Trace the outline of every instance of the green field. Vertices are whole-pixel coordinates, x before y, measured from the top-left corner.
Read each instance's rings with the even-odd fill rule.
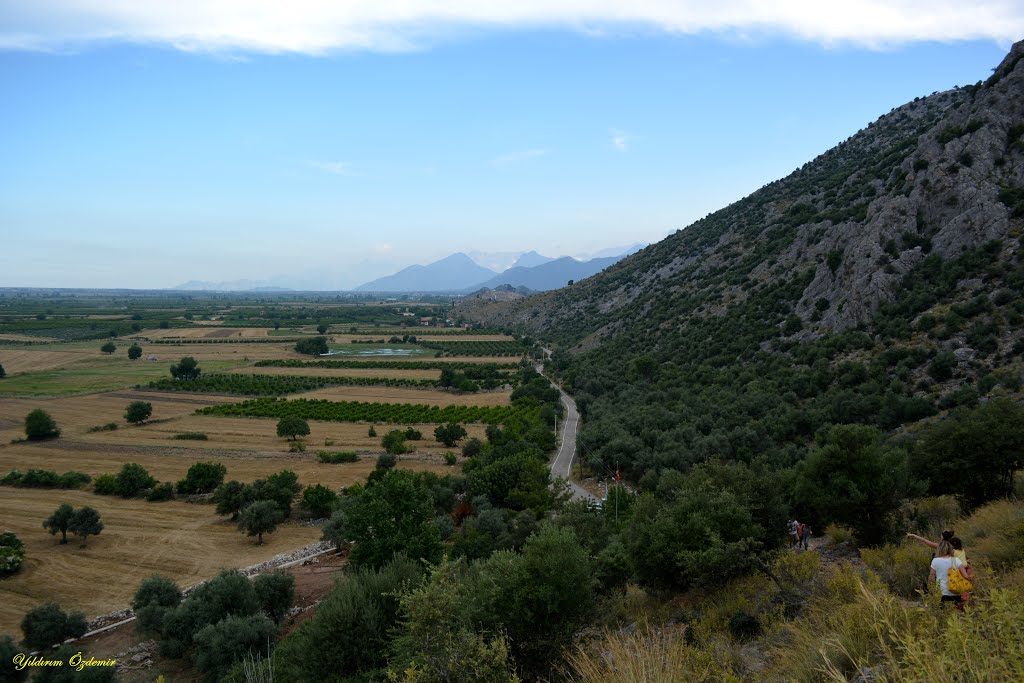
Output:
[[[125,358],[96,358],[81,362],[71,367],[20,374],[7,377],[0,384],[0,396],[16,397],[27,396],[64,396],[97,391],[115,390],[146,383],[169,376],[169,366],[178,359],[170,359],[153,362],[143,360],[131,361]],[[200,367],[205,371],[222,371],[243,365],[238,361],[225,361],[203,360]]]

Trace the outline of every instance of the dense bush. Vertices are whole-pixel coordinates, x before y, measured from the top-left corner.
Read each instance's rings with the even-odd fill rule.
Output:
[[[178,494],[201,494],[210,493],[217,489],[223,482],[227,469],[224,464],[212,462],[197,462],[190,466],[185,477],[177,482],[176,489]]]
[[[136,617],[140,630],[147,631],[160,632],[165,614],[179,605],[182,599],[182,591],[174,581],[164,576],[155,575],[142,581],[133,598],[131,605]]]
[[[75,489],[83,486],[91,481],[91,477],[87,474],[75,471],[69,471],[59,475],[53,471],[37,469],[31,469],[23,473],[13,470],[0,479],[0,484],[26,488],[46,488]]]
[[[312,338],[301,339],[296,343],[294,348],[296,352],[307,355],[316,356],[327,354],[329,350],[326,337],[322,336],[310,337]]]
[[[56,644],[61,644],[66,638],[78,638],[87,631],[87,623],[83,614],[77,612],[68,614],[55,603],[51,602],[31,609],[26,613],[21,622],[24,645],[31,650],[42,650]]]
[[[24,427],[26,435],[29,440],[40,440],[59,437],[61,432],[52,417],[46,412],[41,409],[35,409],[26,416],[24,423]]]
[[[18,571],[23,563],[25,555],[24,545],[13,532],[5,531],[0,534],[0,576],[4,576],[12,574]]]
[[[318,451],[317,454],[319,462],[334,464],[359,462],[359,455],[353,451],[332,452],[324,451]]]

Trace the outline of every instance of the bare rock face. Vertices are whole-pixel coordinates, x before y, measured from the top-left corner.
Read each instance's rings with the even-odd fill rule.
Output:
[[[795,336],[839,331],[870,320],[883,303],[893,300],[911,275],[930,257],[952,260],[967,250],[998,240],[1007,251],[1017,250],[1024,217],[1024,41],[1016,44],[986,82],[917,99],[894,110],[788,176],[666,238],[593,277],[559,290],[514,300],[465,302],[464,314],[487,325],[533,332],[556,331],[564,340],[585,347],[628,328],[669,329],[693,315],[717,315],[749,298],[750,292],[799,275],[806,284],[791,312],[801,322]],[[652,311],[669,310],[652,321]]]

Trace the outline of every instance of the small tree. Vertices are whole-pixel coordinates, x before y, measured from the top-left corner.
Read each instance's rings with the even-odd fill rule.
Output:
[[[285,416],[278,421],[277,428],[277,435],[280,437],[289,437],[290,440],[294,440],[298,436],[310,435],[310,429],[308,423],[304,420],[296,416]]]
[[[69,615],[55,603],[51,602],[34,608],[26,613],[21,623],[21,628],[24,635],[23,641],[26,647],[32,650],[42,650],[56,644],[62,643],[68,637],[78,638],[87,631],[87,623],[83,614],[79,613],[73,613]]]
[[[325,335],[330,327],[326,324],[322,323],[318,325],[317,330],[320,335]]]
[[[160,631],[164,616],[169,610],[178,606],[182,599],[182,592],[175,582],[164,576],[155,575],[142,581],[131,603],[134,612],[137,618],[140,629],[144,631]]]
[[[12,683],[20,683],[28,678],[29,672],[27,667],[18,669],[14,662],[14,657],[23,651],[17,645],[13,637],[8,635],[0,636],[0,681]]]
[[[263,543],[263,534],[275,531],[278,524],[284,519],[284,515],[274,501],[265,500],[253,502],[241,510],[238,521],[240,529],[246,531],[247,535],[257,537],[259,546]]]
[[[152,406],[150,402],[140,401],[134,401],[128,404],[124,417],[127,422],[134,424],[140,424],[148,419],[152,414]]]
[[[197,379],[201,374],[201,370],[198,366],[198,362],[192,357],[183,357],[177,364],[173,364],[170,368],[170,373],[174,379],[186,381]]]
[[[60,544],[67,544],[67,532],[70,524],[74,516],[74,509],[70,504],[62,503],[43,523],[43,528],[48,530],[54,536],[58,531],[63,535]]]
[[[368,430],[368,437],[372,438],[377,436],[377,433],[374,425],[371,425]]]
[[[222,484],[226,473],[226,467],[220,463],[206,462],[197,462],[190,467],[184,479],[178,481],[176,486],[178,494],[201,494],[213,492]]]
[[[0,577],[15,573],[21,566],[24,560],[25,554],[24,544],[17,537],[13,532],[6,531],[0,534]]]
[[[26,434],[29,440],[40,440],[59,437],[60,431],[52,417],[46,412],[41,409],[35,409],[26,416],[24,426]]]
[[[142,354],[142,348],[136,343],[134,343],[128,348],[127,355],[130,360],[136,360],[140,358]]]
[[[300,507],[309,513],[311,517],[319,519],[328,517],[337,503],[338,495],[332,490],[320,484],[314,484],[306,487],[301,498]]]
[[[409,451],[406,445],[407,434],[402,430],[390,430],[382,439],[382,446],[387,453],[397,455],[405,453]]]
[[[6,372],[4,369],[2,364],[0,364],[0,379],[5,378],[6,376]]]
[[[104,527],[100,517],[100,513],[91,507],[86,506],[76,511],[68,525],[68,529],[77,535],[82,539],[82,546],[85,547],[87,542],[87,537],[91,535],[99,535]]]
[[[101,351],[106,354],[113,354],[116,350],[116,344],[113,342],[107,342],[101,346]]]
[[[253,581],[253,587],[262,610],[277,624],[286,616],[294,601],[294,593],[295,579],[293,575],[283,570],[275,570],[270,572],[260,573]]]
[[[115,492],[126,499],[139,495],[144,491],[153,487],[157,484],[156,479],[152,477],[144,467],[136,463],[126,463],[115,477]]]
[[[467,436],[465,428],[456,423],[449,423],[445,425],[439,425],[434,431],[435,438],[449,448],[455,447],[459,440]]]
[[[235,480],[219,485],[214,493],[213,500],[216,505],[216,514],[231,515],[231,520],[236,522],[242,508],[253,500],[252,487]]]

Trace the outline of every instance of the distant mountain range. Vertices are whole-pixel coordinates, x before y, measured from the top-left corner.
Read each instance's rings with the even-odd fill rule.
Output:
[[[603,250],[595,253],[593,258],[584,260],[568,257],[554,258],[542,255],[533,250],[519,254],[511,261],[516,252],[493,254],[486,262],[503,266],[512,263],[507,269],[492,269],[484,266],[466,254],[459,252],[429,264],[409,266],[394,274],[372,280],[349,290],[359,292],[431,292],[468,293],[485,287],[493,289],[503,284],[535,291],[545,291],[565,286],[569,280],[577,281],[590,277],[625,257],[638,251],[647,245],[635,244],[630,246]],[[330,291],[336,287],[317,285],[321,277],[315,277],[316,283],[304,281],[296,283],[292,277],[282,276],[266,280],[253,280],[211,281],[191,280],[170,289],[184,291],[219,291],[282,292],[305,290]],[[480,258],[489,256],[477,253]]]
[[[484,288],[492,289],[505,285],[537,291],[545,291],[565,286],[569,280],[581,280],[596,274],[630,254],[640,250],[645,245],[634,245],[615,256],[582,261],[566,256],[556,259],[544,256],[534,251],[523,253],[509,269],[499,273],[479,265],[464,253],[457,253],[435,262],[425,265],[410,266],[393,275],[377,279],[359,286],[354,291],[371,292],[461,292],[466,293]]]

